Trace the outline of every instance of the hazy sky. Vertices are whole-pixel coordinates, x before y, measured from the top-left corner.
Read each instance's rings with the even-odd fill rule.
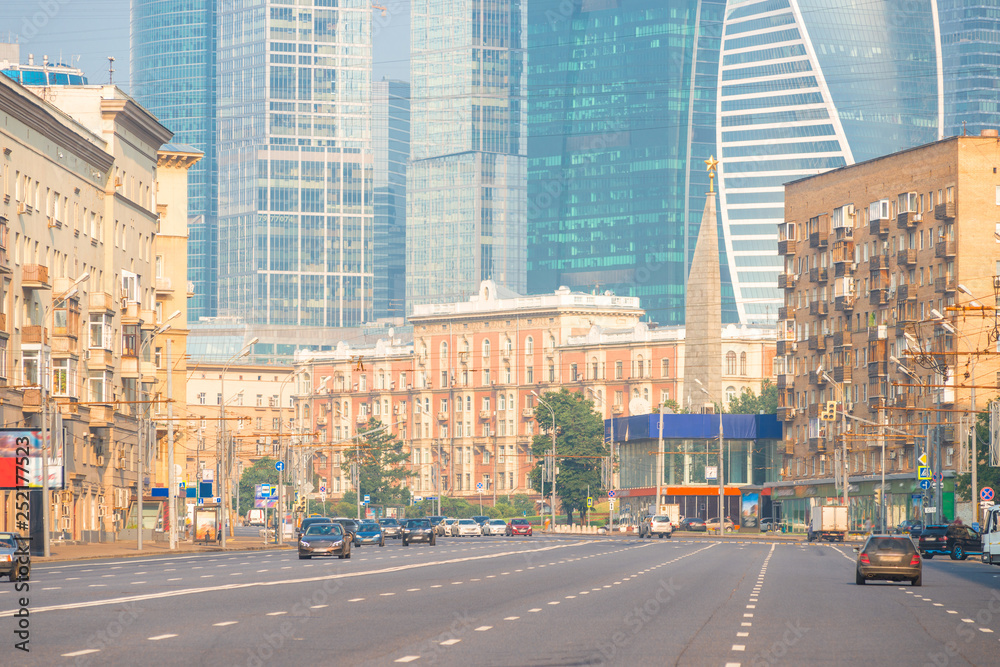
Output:
[[[115,56],[114,81],[127,91],[129,87],[130,0],[0,0],[4,8],[0,16],[0,40],[19,43],[21,47],[21,61],[26,62],[29,53],[34,54],[36,63],[40,63],[43,55],[48,55],[51,62],[60,61],[81,67],[91,83],[108,83],[108,56]],[[375,25],[375,79],[390,78],[409,79],[408,53],[409,47],[409,0],[381,0],[375,3],[387,7],[385,17],[376,9],[373,14]]]

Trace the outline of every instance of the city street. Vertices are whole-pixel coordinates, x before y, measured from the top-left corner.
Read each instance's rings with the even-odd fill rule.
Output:
[[[13,650],[17,596],[6,580],[0,586],[0,626],[10,642],[3,664],[355,664],[424,663],[467,665],[681,664],[686,665],[839,664],[860,658],[896,665],[995,665],[1000,635],[1000,571],[977,561],[926,560],[922,588],[884,583],[856,586],[852,546],[754,540],[677,537],[671,540],[603,539],[537,536],[533,538],[442,538],[436,547],[388,545],[355,549],[350,560],[327,559],[299,560],[293,551],[219,553],[37,565],[30,581],[30,656]]]

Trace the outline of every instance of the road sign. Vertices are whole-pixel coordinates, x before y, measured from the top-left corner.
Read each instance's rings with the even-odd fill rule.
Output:
[[[610,498],[614,498],[616,494],[615,489],[614,491],[613,489],[608,491],[608,497]]]
[[[932,476],[931,474],[931,470],[929,466],[918,466],[918,480],[930,480]]]
[[[277,461],[275,464],[275,469],[280,472],[284,470],[285,465],[283,461]]]
[[[937,509],[936,506],[931,506],[929,507],[925,507],[924,510],[925,514],[927,514],[936,513]]]
[[[482,491],[483,489],[483,484],[484,483],[481,482],[477,483],[477,489],[478,491]]]
[[[197,504],[200,505],[204,505],[204,498],[199,497],[198,499],[197,497]]]
[[[926,453],[924,453],[919,456],[917,460],[918,461],[918,465],[922,466],[926,466],[928,462]]]
[[[369,503],[370,501],[370,495],[366,494],[365,496],[364,494],[364,501],[365,503]]]
[[[613,498],[609,499],[609,511],[613,511],[615,508],[615,500],[616,499]]]
[[[179,484],[179,489],[181,490],[185,490],[186,488],[186,484],[184,481],[180,481]]]
[[[322,493],[326,493],[326,487],[325,485],[320,487],[320,492]]]
[[[420,502],[424,500],[425,499],[421,496],[414,496],[413,499],[414,502]]]
[[[941,482],[943,479],[943,473],[939,472],[938,473],[934,473],[933,478],[934,482]]]
[[[992,501],[994,498],[994,490],[990,487],[983,487],[980,491],[980,496],[981,500],[986,501]]]
[[[920,488],[926,490],[931,488],[931,481],[929,480],[920,480]]]
[[[911,494],[911,501],[915,502],[919,502],[922,499],[923,495],[921,494],[920,494],[915,493]]]
[[[706,465],[704,469],[705,471],[705,480],[718,480],[718,465]]]
[[[587,506],[588,508],[592,508],[593,506],[593,499],[592,497],[588,497],[587,500]]]
[[[262,497],[270,497],[271,485],[269,484],[260,484],[260,490],[259,495]]]

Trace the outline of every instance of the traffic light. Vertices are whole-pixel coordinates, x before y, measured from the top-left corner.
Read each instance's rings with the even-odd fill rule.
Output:
[[[837,404],[836,401],[827,401],[820,412],[820,417],[821,421],[836,421]]]
[[[874,499],[876,504],[880,503],[881,501],[881,497],[882,491],[880,488],[876,488],[875,490],[874,488]]]

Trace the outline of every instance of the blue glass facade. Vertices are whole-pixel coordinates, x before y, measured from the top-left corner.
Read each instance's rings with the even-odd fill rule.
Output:
[[[411,69],[412,111],[411,158],[407,182],[407,305],[460,301],[477,292],[481,280],[492,278],[500,285],[522,294],[525,290],[525,227],[526,149],[523,106],[524,58],[523,4],[518,0],[414,0],[411,4]]]
[[[218,314],[260,324],[332,327],[355,326],[371,320],[373,311],[373,276],[374,160],[372,148],[372,10],[368,0],[252,0],[220,6],[218,16],[219,305]]]
[[[726,11],[719,81],[718,151],[720,160],[720,198],[727,253],[741,320],[752,323],[773,322],[784,299],[775,285],[783,261],[777,254],[777,224],[783,221],[784,182],[933,141],[938,138],[944,93],[939,85],[939,59],[932,0],[890,0],[846,6],[839,0],[729,0]]]
[[[218,182],[215,134],[215,35],[215,0],[133,0],[131,17],[132,95],[175,133],[174,140],[201,150],[205,156],[189,170],[189,202],[188,280],[194,284],[194,297],[188,300],[188,320],[195,323],[200,317],[215,316],[217,307],[218,238],[217,217]]]
[[[528,286],[531,293],[546,293],[564,285],[588,291],[611,289],[618,295],[637,296],[653,320],[665,324],[684,324],[685,286],[710,182],[703,161],[716,152],[716,90],[721,29],[726,0],[667,2],[651,0],[624,3],[536,0],[529,5],[528,184]],[[723,261],[723,322],[737,318],[726,265]]]
[[[374,300],[374,318],[405,318],[405,294],[406,190],[407,166],[410,150],[410,87],[408,82],[384,80],[375,83],[373,110],[374,114],[373,137],[375,160],[374,184],[375,212],[374,246],[375,250]]]
[[[946,136],[961,135],[964,131],[971,135],[977,135],[984,129],[997,129],[1000,124],[1000,85],[997,80],[1000,67],[1000,8],[995,0],[937,0],[940,17],[945,97],[945,132]]]

